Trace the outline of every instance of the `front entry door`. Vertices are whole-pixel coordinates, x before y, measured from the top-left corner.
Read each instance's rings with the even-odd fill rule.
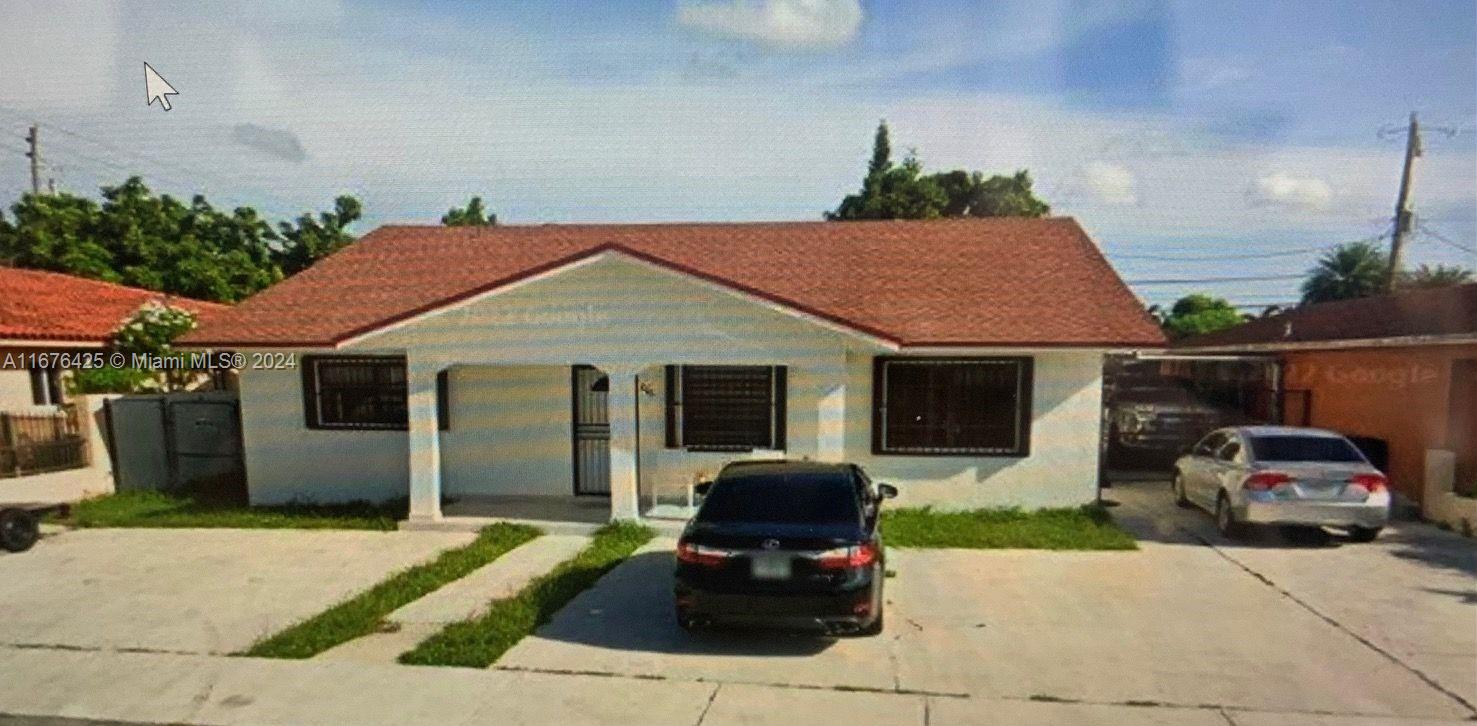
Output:
[[[579,495],[610,495],[609,445],[610,433],[607,404],[609,385],[608,377],[592,366],[579,365],[572,368],[572,392],[574,471],[574,492]]]

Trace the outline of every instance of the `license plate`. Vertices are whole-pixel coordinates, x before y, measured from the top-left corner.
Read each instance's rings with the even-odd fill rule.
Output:
[[[761,555],[753,556],[752,563],[752,575],[754,579],[773,580],[789,579],[791,575],[791,561],[788,555]]]

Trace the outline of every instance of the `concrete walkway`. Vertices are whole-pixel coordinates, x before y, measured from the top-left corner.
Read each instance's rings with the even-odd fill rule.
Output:
[[[527,542],[468,575],[394,611],[386,619],[392,629],[353,640],[320,654],[319,659],[391,664],[400,655],[448,625],[483,614],[493,600],[504,599],[517,593],[531,580],[549,571],[559,563],[574,556],[589,543],[590,537],[572,535],[544,535]]]

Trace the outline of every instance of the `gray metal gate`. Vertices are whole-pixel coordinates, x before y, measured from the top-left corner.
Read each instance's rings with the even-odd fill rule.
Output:
[[[610,495],[608,396],[609,378],[594,367],[582,365],[572,368],[573,462],[575,495]]]
[[[246,497],[237,394],[229,392],[131,395],[110,400],[107,409],[116,487],[119,491],[156,490],[192,493],[243,501]]]

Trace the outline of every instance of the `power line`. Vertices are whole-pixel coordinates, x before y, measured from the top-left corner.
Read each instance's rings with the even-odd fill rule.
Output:
[[[1477,248],[1470,247],[1454,241],[1439,233],[1433,230],[1424,224],[1419,224],[1418,229],[1423,233],[1430,236],[1438,241],[1456,249],[1472,254],[1477,255]]]
[[[201,176],[200,171],[172,162],[166,161],[135,151],[124,149],[95,137],[47,122],[37,122],[36,125],[93,145],[125,158],[130,158],[136,163],[151,164],[155,166],[173,170],[191,176]],[[287,202],[270,193],[235,182],[227,182],[220,178],[215,178],[216,186],[241,189],[259,198],[274,199],[278,202]],[[208,190],[206,184],[184,182],[179,179],[156,173],[146,175],[187,189]],[[304,212],[288,212],[275,205],[267,205],[254,200],[249,205],[282,217],[293,219]],[[126,167],[73,151],[72,155],[119,170],[127,174],[136,174],[139,170]],[[0,106],[0,112],[23,122],[24,117],[14,110]],[[229,196],[245,197],[227,192]]]
[[[1286,251],[1224,255],[1186,256],[1152,255],[1146,254],[1128,254],[1106,253],[1111,257],[1118,259],[1130,259],[1175,262],[1212,261],[1272,258],[1301,255],[1329,250],[1332,246],[1320,246],[1292,249]]]

